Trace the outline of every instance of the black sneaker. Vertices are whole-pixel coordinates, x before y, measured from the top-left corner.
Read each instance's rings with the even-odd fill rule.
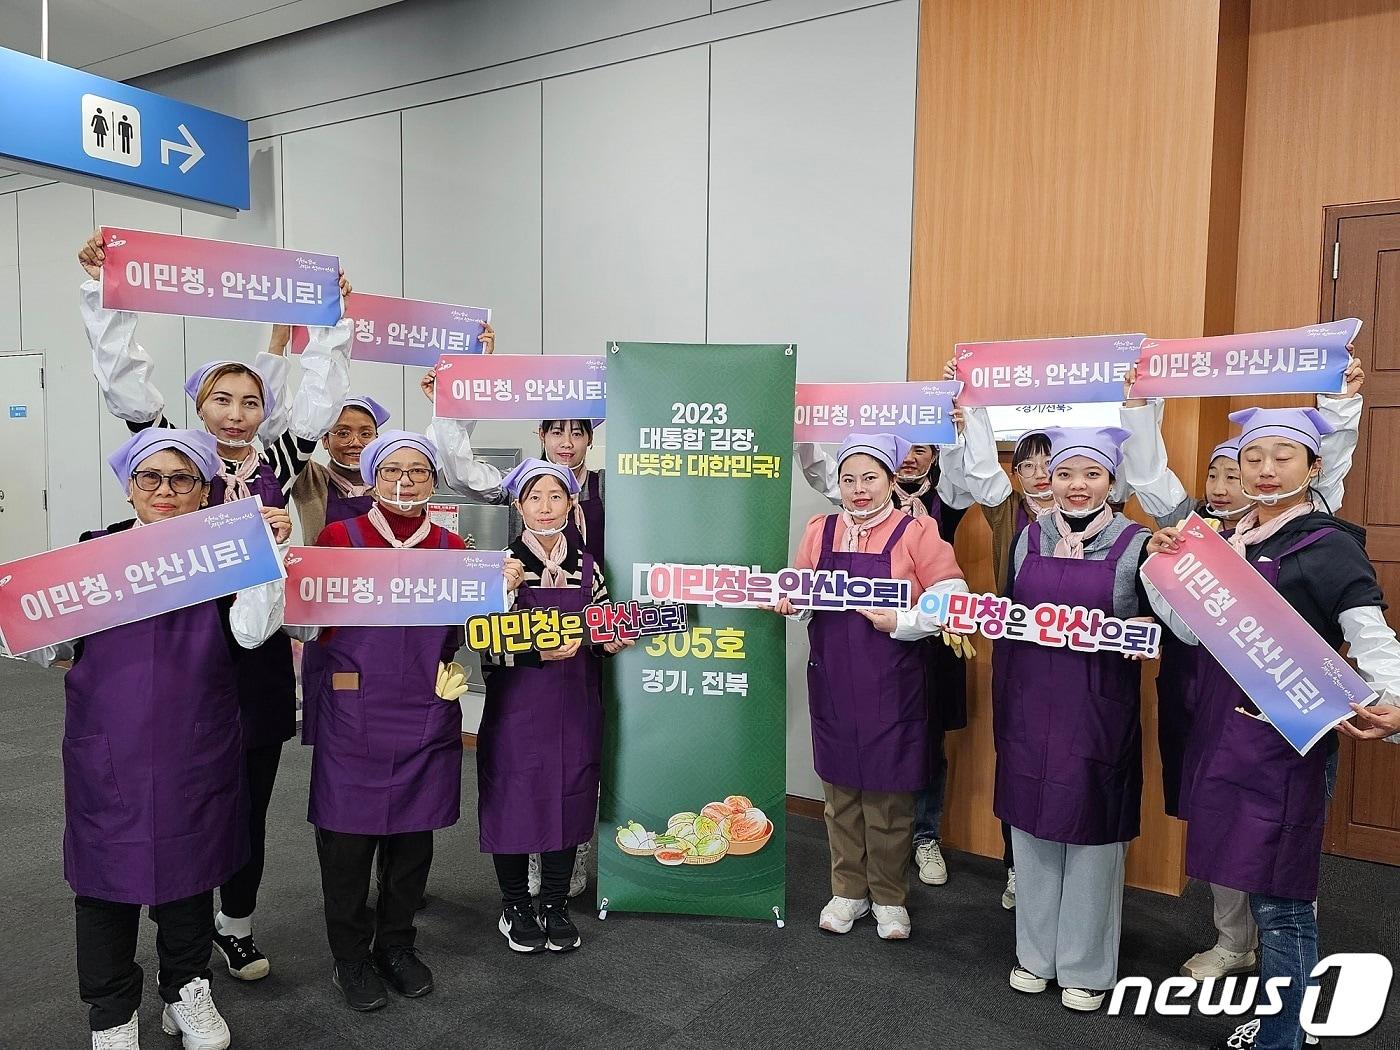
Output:
[[[1241,1025],[1229,1036],[1223,1040],[1213,1044],[1211,1050],[1253,1050],[1260,1026],[1259,1020],[1255,1019]]]
[[[581,944],[581,938],[568,913],[568,899],[557,903],[546,903],[541,906],[540,917],[545,933],[550,951],[568,951],[578,948]]]
[[[347,962],[337,960],[334,966],[333,981],[336,987],[341,990],[349,1007],[357,1011],[366,1012],[385,1007],[388,1002],[387,988],[370,960],[360,960]]]
[[[216,931],[213,938],[214,943],[224,958],[230,975],[239,980],[252,981],[264,978],[270,972],[270,964],[265,955],[259,951],[251,935],[241,938],[221,934]]]
[[[526,902],[506,906],[498,922],[498,929],[507,940],[510,948],[514,951],[522,953],[533,953],[546,949],[547,940],[545,932],[541,926],[532,906]]]
[[[431,971],[419,958],[416,948],[408,946],[398,946],[374,951],[374,966],[379,975],[398,993],[409,998],[417,998],[428,994],[435,988]]]

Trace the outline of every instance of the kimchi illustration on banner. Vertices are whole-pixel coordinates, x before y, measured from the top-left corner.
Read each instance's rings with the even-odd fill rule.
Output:
[[[1353,713],[1349,704],[1369,704],[1377,697],[1362,678],[1203,518],[1193,513],[1179,531],[1177,551],[1153,554],[1143,563],[1142,573],[1271,724],[1302,755]]]
[[[665,831],[652,832],[634,820],[618,828],[614,839],[619,850],[630,856],[650,859],[666,867],[713,865],[728,857],[749,856],[762,850],[773,836],[773,822],[744,795],[728,795],[723,801],[707,803],[699,812],[681,811],[668,818]]]

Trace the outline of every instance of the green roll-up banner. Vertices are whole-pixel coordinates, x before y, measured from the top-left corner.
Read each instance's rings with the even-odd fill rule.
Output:
[[[782,918],[785,883],[786,715],[785,625],[770,611],[690,607],[688,633],[644,639],[607,663],[605,692],[606,723],[599,822],[599,906],[614,910]],[[796,350],[794,346],[611,343],[607,358],[607,579],[614,598],[636,598],[644,566],[656,563],[721,564],[782,568],[788,557]]]

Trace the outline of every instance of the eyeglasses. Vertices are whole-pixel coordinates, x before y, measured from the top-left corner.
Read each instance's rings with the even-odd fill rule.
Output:
[[[1048,473],[1047,464],[1031,461],[1024,461],[1016,466],[1016,473],[1023,478],[1033,478],[1040,473]]]
[[[130,476],[138,489],[148,492],[154,492],[160,489],[163,483],[168,483],[172,491],[177,494],[189,494],[204,483],[204,479],[199,476],[183,472],[164,474],[154,470],[137,470]]]
[[[433,478],[433,472],[429,467],[416,466],[406,469],[393,465],[381,466],[377,472],[379,479],[390,482],[395,482],[399,480],[405,475],[414,483],[423,483]]]
[[[348,427],[340,427],[330,431],[331,436],[340,441],[348,441],[357,436],[366,443],[372,442],[377,434],[373,429],[362,429],[358,431]]]

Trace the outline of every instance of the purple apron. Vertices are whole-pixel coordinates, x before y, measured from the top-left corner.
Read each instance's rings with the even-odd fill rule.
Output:
[[[925,642],[895,641],[856,612],[814,612],[809,625],[810,654],[807,675],[815,771],[823,781],[852,789],[891,792],[915,792],[927,788],[931,777],[929,729],[930,708],[929,661]],[[913,519],[902,513],[883,550],[876,554],[833,551],[838,514],[825,518],[818,570],[843,570],[853,577],[891,578],[891,553]]]
[[[480,849],[487,854],[521,854],[561,850],[590,840],[595,830],[600,774],[603,727],[600,663],[586,645],[570,660],[544,662],[538,667],[503,667],[490,671],[478,741]],[[580,587],[547,588],[523,585],[517,592],[516,609],[557,608],[566,612],[581,612],[592,595],[594,559],[583,552]]]
[[[934,734],[962,729],[967,725],[966,678],[967,674],[966,662],[945,643],[939,635],[922,642],[929,652],[930,733]],[[918,499],[927,509],[930,518],[937,523],[940,535],[949,544],[954,543],[952,534],[962,513],[954,510],[951,515],[933,488]],[[945,528],[945,523],[951,519],[954,523],[951,528]]]
[[[296,682],[292,659],[291,638],[279,630],[258,648],[242,655],[236,663],[236,675],[243,718],[244,746],[249,749],[279,744],[295,735],[296,709]],[[286,498],[270,465],[263,461],[248,484],[251,493],[260,497],[264,506],[282,508],[286,507]],[[226,487],[221,476],[211,480],[209,500],[211,507],[225,503]]]
[[[993,655],[993,728],[997,757],[993,811],[999,819],[1039,839],[1075,845],[1096,845],[1129,841],[1139,834],[1141,785],[1140,665],[1115,652],[1083,653],[1002,638],[996,642]],[[1139,525],[1123,529],[1103,561],[1057,558],[1040,554],[1041,525],[1033,521],[1027,531],[1027,554],[1007,591],[1016,602],[1030,607],[1043,602],[1088,607],[1113,615],[1115,568],[1134,538],[1144,531]]]
[[[336,627],[306,647],[318,650],[302,686],[317,710],[310,742],[314,744],[308,819],[316,827],[340,833],[379,836],[438,829],[456,824],[459,816],[462,749],[460,704],[441,700],[435,693],[438,663],[450,659],[460,642],[461,628],[445,626],[419,627]],[[366,547],[365,518],[346,521],[352,547]],[[358,687],[336,688],[337,673],[357,675]],[[446,533],[438,531],[439,548],[446,548]]]
[[[1202,650],[1196,685],[1199,695],[1186,757],[1181,808],[1187,823],[1187,872],[1193,877],[1253,894],[1309,901],[1316,899],[1326,811],[1326,766],[1329,750],[1322,741],[1302,757],[1268,722],[1236,712],[1236,707],[1257,710],[1233,680],[1207,652]],[[1300,539],[1272,561],[1250,562],[1270,584],[1275,586],[1282,561],[1336,529],[1322,528]]]
[[[328,481],[325,523],[328,525],[332,523],[362,516],[369,512],[373,504],[372,498],[368,493],[355,497],[349,497],[342,494],[333,483]],[[309,537],[307,542],[314,542],[315,537]]]
[[[341,494],[334,484],[328,481],[325,524],[329,524],[362,516],[368,513],[373,504],[372,497],[367,493],[358,497],[348,497]],[[314,744],[316,704],[309,691],[303,688],[301,740],[303,744]],[[307,644],[302,651],[302,676],[304,681],[321,673],[316,663],[321,659],[321,649]],[[309,537],[306,542],[314,542],[315,537]]]
[[[580,532],[575,515],[571,513],[565,530],[565,534],[572,548],[586,553],[592,557],[594,564],[600,566],[604,565],[604,510],[602,490],[603,486],[603,472],[590,470],[584,488],[579,495],[579,509],[582,514],[586,536]]]
[[[75,894],[114,902],[153,905],[181,899],[219,886],[248,862],[248,807],[231,635],[226,624],[227,599],[202,604],[90,635],[80,642],[79,658],[66,675],[66,724],[62,748],[65,802],[64,873]]]
[[[1157,737],[1161,761],[1165,811],[1169,816],[1180,817],[1182,813],[1180,798],[1187,741],[1190,735],[1194,708],[1197,701],[1196,686],[1202,648],[1183,644],[1171,631],[1163,629],[1160,661],[1156,684],[1158,703]]]

